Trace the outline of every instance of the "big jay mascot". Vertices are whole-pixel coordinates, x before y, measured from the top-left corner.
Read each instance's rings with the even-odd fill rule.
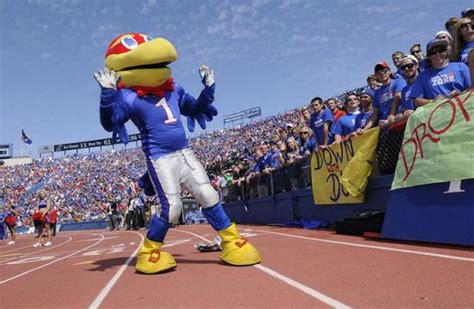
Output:
[[[142,137],[142,149],[146,157],[147,172],[139,183],[153,185],[148,190],[154,191],[159,196],[162,207],[161,213],[153,216],[145,239],[137,255],[136,269],[143,273],[158,273],[177,267],[173,255],[161,250],[171,223],[178,221],[182,208],[180,191],[181,186],[194,196],[202,207],[202,212],[212,226],[222,238],[222,251],[219,258],[230,265],[252,265],[260,262],[261,258],[257,250],[245,239],[240,236],[234,223],[231,223],[219,200],[218,194],[212,187],[203,166],[196,158],[187,141],[180,115],[186,116],[189,131],[194,131],[195,121],[205,130],[206,121],[210,121],[218,113],[213,104],[215,87],[213,72],[206,66],[200,66],[199,71],[204,88],[197,99],[188,93],[171,78],[171,69],[167,66],[177,59],[177,52],[170,42],[162,38],[153,39],[147,35],[136,33],[127,33],[115,38],[108,47],[105,59],[105,68],[93,75],[101,87],[100,106],[100,121],[105,130],[113,132],[113,141],[118,137],[125,143],[129,140],[124,124],[130,119],[137,127]]]

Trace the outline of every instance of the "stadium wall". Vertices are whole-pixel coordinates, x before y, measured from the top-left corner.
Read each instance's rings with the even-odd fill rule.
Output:
[[[315,205],[313,199],[312,188],[280,193],[272,196],[244,201],[231,202],[224,205],[225,209],[231,220],[237,223],[254,224],[284,224],[298,219],[323,221],[331,224],[355,213],[366,210],[383,210],[387,208],[390,187],[393,179],[393,175],[388,175],[370,179],[366,193],[366,200],[363,204]]]

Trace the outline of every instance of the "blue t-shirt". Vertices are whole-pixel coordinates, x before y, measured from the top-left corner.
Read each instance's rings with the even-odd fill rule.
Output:
[[[313,131],[314,138],[317,145],[324,145],[324,123],[329,122],[328,139],[328,144],[331,144],[333,141],[333,136],[331,132],[331,126],[334,121],[334,117],[332,113],[329,109],[324,109],[317,113],[312,113],[310,120],[310,127]]]
[[[279,156],[279,151],[278,149],[272,150],[274,149],[269,149],[267,155],[265,159],[265,165],[268,167],[274,168],[278,168],[280,167]]]
[[[401,78],[393,80],[388,84],[383,86],[376,90],[375,90],[374,94],[373,107],[378,108],[380,112],[379,115],[379,119],[387,119],[390,113],[394,96],[397,92],[401,92],[403,88],[406,84],[405,80]]]
[[[359,113],[347,113],[339,119],[333,127],[333,133],[334,135],[338,135],[343,137],[347,135],[348,135],[356,130],[355,125],[356,118]]]
[[[474,41],[470,41],[472,42],[467,42],[462,49],[459,54],[460,61],[466,64],[467,66],[468,62],[468,55],[470,50],[474,48]]]
[[[313,137],[311,136],[308,140],[301,145],[299,149],[299,153],[300,155],[304,155],[307,149],[310,153],[314,153],[316,147],[316,143]]]
[[[416,108],[413,98],[410,98],[411,91],[414,84],[414,82],[408,84],[402,89],[401,96],[400,108],[399,111],[402,112],[406,110],[415,110]]]
[[[461,92],[465,90],[471,86],[471,82],[469,68],[463,63],[453,62],[455,63],[449,63],[445,68],[439,69],[435,69],[431,67],[426,69],[422,72],[414,83],[409,97],[413,99],[420,97],[427,99],[434,99],[439,96],[449,96],[453,90],[457,90]]]
[[[403,77],[403,71],[401,69],[397,69],[397,71],[396,72],[392,74],[392,79],[395,80],[393,79],[398,79]]]
[[[265,156],[260,156],[256,161],[254,167],[252,168],[252,172],[257,173],[261,173],[265,168]]]
[[[419,62],[419,66],[420,72],[425,70],[425,69],[429,67],[428,62],[427,64],[427,59],[423,59],[423,60]]]
[[[134,123],[140,132],[142,143],[142,149],[147,159],[151,158],[155,160],[164,155],[189,147],[180,114],[187,116],[200,106],[205,106],[213,101],[214,87],[205,87],[198,99],[197,99],[186,93],[180,85],[176,84],[173,91],[166,92],[164,97],[152,95],[139,98],[133,90],[125,88],[117,91],[103,90],[101,97],[101,122],[104,128],[109,131],[112,126],[112,118],[119,118],[117,121],[123,124],[130,120]],[[118,108],[122,113],[115,113]]]
[[[370,119],[372,115],[372,110],[367,112],[362,112],[358,114],[357,115],[355,119],[354,131],[360,128],[362,129],[365,128],[365,127],[367,123]]]

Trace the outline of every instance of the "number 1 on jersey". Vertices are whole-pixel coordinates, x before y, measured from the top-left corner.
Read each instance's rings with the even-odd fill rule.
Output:
[[[165,99],[166,98],[162,98],[155,106],[159,107],[163,107],[167,116],[167,118],[165,121],[166,124],[175,123],[177,120],[174,116],[172,112]]]

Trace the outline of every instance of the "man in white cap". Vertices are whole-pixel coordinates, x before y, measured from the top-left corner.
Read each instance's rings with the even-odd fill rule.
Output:
[[[411,113],[415,110],[415,106],[413,100],[410,96],[411,90],[415,81],[419,75],[419,67],[417,58],[411,55],[408,55],[401,60],[400,68],[406,81],[407,85],[402,89],[401,96],[400,110],[401,114],[400,120],[408,118]]]

